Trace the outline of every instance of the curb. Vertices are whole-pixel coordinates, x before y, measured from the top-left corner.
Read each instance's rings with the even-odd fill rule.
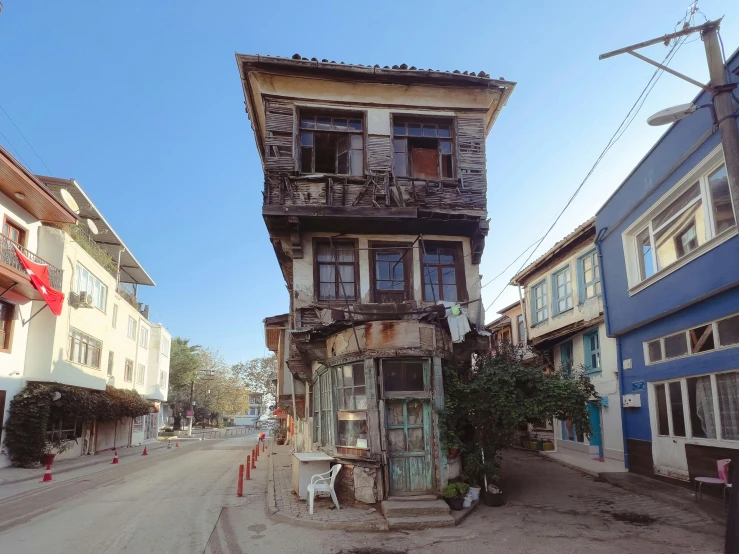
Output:
[[[276,501],[274,483],[274,466],[272,458],[272,442],[270,442],[270,453],[268,457],[267,486],[267,490],[265,506],[265,510],[268,517],[275,521],[301,527],[323,530],[356,531],[388,531],[388,525],[386,521],[375,524],[364,522],[326,522],[306,520],[292,517],[280,512],[276,505]]]
[[[459,526],[470,514],[476,510],[480,503],[480,500],[477,500],[472,503],[470,507],[459,511],[449,510],[455,522],[455,526]]]

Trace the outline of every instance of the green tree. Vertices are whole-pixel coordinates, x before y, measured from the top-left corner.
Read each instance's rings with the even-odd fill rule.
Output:
[[[274,354],[267,357],[260,357],[235,364],[232,368],[233,373],[239,377],[247,389],[252,392],[262,394],[265,401],[276,400],[277,390],[275,381],[277,378],[277,359]]]
[[[196,417],[197,421],[210,421],[217,418],[221,415],[234,415],[244,413],[248,406],[249,391],[239,377],[226,362],[218,350],[205,347],[197,353],[200,360],[200,370],[195,385],[195,399],[197,404]]]
[[[520,426],[537,421],[557,419],[570,420],[587,435],[590,431],[587,402],[597,395],[594,387],[580,367],[567,374],[543,371],[543,364],[524,363],[521,350],[514,347],[480,359],[472,366],[460,367],[449,364],[444,369],[445,408],[440,412],[441,438],[446,448],[456,448],[462,451],[464,469],[469,478],[481,485],[484,474],[495,481],[498,475],[499,457],[502,450],[515,444]]]
[[[198,345],[189,345],[190,339],[176,337],[172,340],[170,357],[169,390],[168,402],[173,408],[175,421],[174,426],[175,430],[180,430],[182,418],[189,408],[190,390],[191,385],[196,379],[201,367],[201,360],[198,354],[202,348]]]

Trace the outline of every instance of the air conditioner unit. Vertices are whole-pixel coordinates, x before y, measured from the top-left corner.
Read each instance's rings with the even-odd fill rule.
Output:
[[[74,308],[78,308],[80,305],[80,295],[74,292],[70,292],[69,297],[69,302],[70,306]]]
[[[81,307],[91,308],[93,301],[92,294],[81,291],[79,294],[79,303]]]

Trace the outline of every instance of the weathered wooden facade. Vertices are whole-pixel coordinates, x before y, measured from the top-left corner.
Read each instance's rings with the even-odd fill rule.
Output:
[[[393,495],[439,492],[449,477],[447,455],[439,443],[438,410],[444,406],[442,367],[451,359],[468,364],[472,353],[486,350],[489,345],[480,298],[479,265],[488,231],[485,139],[515,84],[480,73],[445,72],[396,66],[383,68],[305,59],[237,55],[247,108],[264,168],[263,216],[290,295],[290,310],[285,322],[266,321],[282,364],[280,403],[298,418],[293,445],[299,450],[326,450],[345,465],[340,481],[341,494],[347,499],[373,503]]]

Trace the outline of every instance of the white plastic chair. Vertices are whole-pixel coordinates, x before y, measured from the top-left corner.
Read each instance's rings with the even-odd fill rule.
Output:
[[[343,464],[335,464],[328,472],[312,475],[310,484],[307,487],[309,506],[309,513],[313,515],[314,509],[314,498],[316,494],[329,493],[338,511],[340,507],[334,489],[335,480]]]

